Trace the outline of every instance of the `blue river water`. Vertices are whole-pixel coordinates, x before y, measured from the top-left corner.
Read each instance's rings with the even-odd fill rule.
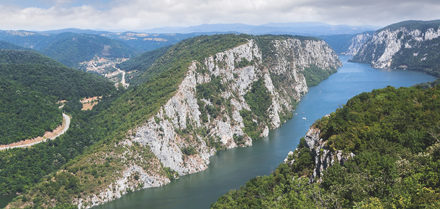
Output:
[[[279,128],[270,132],[268,137],[254,142],[253,146],[222,151],[210,158],[211,162],[208,169],[202,172],[185,176],[162,187],[146,189],[128,194],[117,200],[105,204],[95,208],[117,209],[145,208],[158,209],[188,209],[207,208],[221,196],[230,190],[238,188],[254,177],[269,174],[283,161],[289,151],[294,150],[299,142],[300,138],[304,136],[309,127],[318,119],[342,106],[352,97],[360,93],[388,86],[401,87],[406,87],[421,83],[436,80],[431,76],[423,73],[411,71],[389,71],[374,69],[368,65],[348,62],[349,57],[340,56],[343,66],[337,72],[316,86],[309,89],[309,93],[304,96],[294,112],[294,117]]]

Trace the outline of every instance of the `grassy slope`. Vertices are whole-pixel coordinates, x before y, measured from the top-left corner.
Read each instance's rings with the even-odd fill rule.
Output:
[[[309,183],[309,177],[314,166],[313,156],[303,138],[295,153],[295,163],[290,166],[282,164],[269,176],[258,177],[250,181],[238,190],[234,190],[223,196],[211,206],[214,208],[353,208],[438,208],[440,204],[440,177],[438,171],[440,167],[440,88],[438,87],[426,89],[413,87],[396,89],[390,87],[370,93],[363,93],[349,100],[345,106],[339,109],[328,118],[324,118],[314,124],[322,130],[321,136],[327,143],[327,149],[350,151],[357,155],[343,165],[336,165],[331,167],[325,172],[322,183]]]

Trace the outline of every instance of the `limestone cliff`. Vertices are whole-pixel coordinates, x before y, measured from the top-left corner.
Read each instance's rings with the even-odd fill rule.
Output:
[[[343,52],[343,54],[352,56],[356,55],[359,51],[365,44],[366,42],[370,40],[373,34],[372,32],[364,32],[366,33],[361,33],[356,35],[350,40],[350,44],[346,52]]]
[[[245,43],[200,59],[191,61],[176,91],[147,121],[131,129],[124,138],[105,148],[96,151],[88,156],[80,159],[84,161],[103,162],[109,161],[110,166],[118,164],[114,169],[108,169],[100,184],[84,191],[71,201],[80,208],[88,208],[120,197],[128,192],[150,187],[156,187],[170,182],[173,178],[205,170],[209,163],[209,157],[215,154],[217,150],[252,145],[253,140],[267,136],[270,129],[277,128],[290,117],[295,105],[308,90],[305,74],[334,72],[341,64],[333,50],[323,41],[309,38],[288,36],[249,36]],[[307,72],[313,67],[313,72]]]
[[[435,75],[440,75],[440,65],[437,60],[440,56],[438,49],[440,42],[440,21],[408,21],[388,26],[375,32],[374,35],[365,42],[354,55],[353,61],[371,64],[374,68],[393,69],[401,69],[420,70]]]
[[[253,139],[246,133],[243,112],[252,110],[245,98],[255,82],[261,80],[270,96],[271,101],[268,109],[264,110],[267,114],[268,121],[264,121],[263,118],[253,117],[252,119],[260,130],[259,136],[267,136],[269,130],[280,126],[282,118],[291,113],[294,106],[308,90],[303,72],[308,66],[315,65],[323,69],[336,69],[340,64],[336,56],[331,49],[321,41],[301,41],[297,39],[273,40],[273,46],[275,50],[274,57],[269,63],[263,63],[262,53],[255,41],[251,40],[245,44],[207,58],[201,63],[194,61],[190,66],[186,76],[175,95],[161,108],[159,112],[144,125],[134,130],[135,134],[130,140],[150,147],[152,151],[160,160],[165,167],[169,167],[180,175],[190,174],[206,169],[209,163],[209,157],[214,154],[217,148],[231,148],[241,145],[251,145]],[[201,94],[207,88],[215,88],[216,92]],[[274,81],[273,77],[277,78],[282,77],[284,81]]]

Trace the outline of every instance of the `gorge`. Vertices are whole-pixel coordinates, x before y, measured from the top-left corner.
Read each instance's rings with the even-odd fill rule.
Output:
[[[222,151],[210,158],[211,162],[206,170],[199,173],[181,177],[162,187],[145,189],[141,191],[128,194],[120,199],[105,204],[96,208],[135,208],[139,207],[158,208],[207,208],[223,194],[232,189],[237,188],[255,176],[266,175],[272,172],[294,147],[299,143],[299,139],[304,136],[309,128],[315,121],[323,116],[332,112],[337,108],[346,103],[348,99],[362,92],[366,92],[389,85],[397,87],[413,85],[434,80],[435,78],[420,72],[406,71],[387,71],[374,69],[365,64],[352,63],[348,62],[349,56],[340,56],[344,66],[317,86],[311,87],[309,91],[297,105],[293,119],[288,121],[278,129],[271,131],[268,137],[255,141],[251,147],[234,149]]]

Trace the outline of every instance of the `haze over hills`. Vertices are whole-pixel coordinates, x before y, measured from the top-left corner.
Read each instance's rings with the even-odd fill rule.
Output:
[[[288,34],[295,35],[318,36],[326,35],[345,34],[354,34],[379,28],[376,26],[360,26],[338,25],[333,25],[316,22],[299,22],[297,23],[272,23],[260,25],[236,24],[206,24],[184,27],[170,27],[147,29],[146,32],[163,33],[179,33],[210,32],[233,33],[242,33],[259,35],[264,34]]]

